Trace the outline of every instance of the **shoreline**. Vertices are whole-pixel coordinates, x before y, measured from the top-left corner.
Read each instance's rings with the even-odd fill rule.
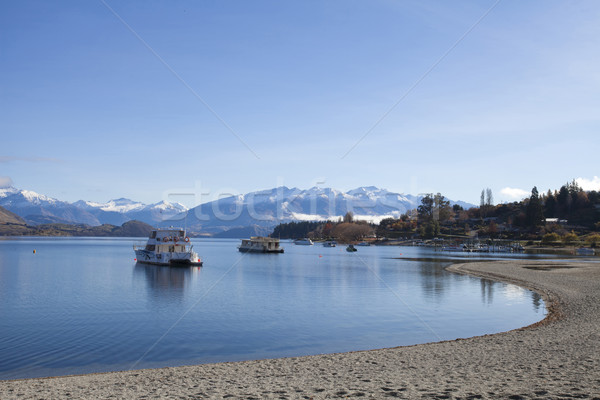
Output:
[[[354,397],[379,398],[386,397],[409,398],[535,398],[575,397],[600,399],[600,359],[597,355],[600,339],[600,263],[553,263],[546,261],[511,260],[462,263],[449,266],[448,271],[515,284],[535,291],[543,297],[548,312],[544,319],[529,326],[505,332],[455,340],[383,349],[298,357],[92,374],[18,380],[0,381],[0,399],[56,398],[303,398],[310,399]]]

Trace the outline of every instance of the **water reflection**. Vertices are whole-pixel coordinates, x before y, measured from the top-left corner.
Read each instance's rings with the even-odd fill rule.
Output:
[[[418,270],[421,277],[421,287],[428,298],[431,298],[438,302],[442,300],[447,290],[447,285],[450,283],[448,279],[441,279],[443,278],[447,278],[448,272],[443,269],[446,264],[439,262],[423,262]]]
[[[532,292],[532,300],[534,308],[535,311],[539,311],[542,306],[543,306],[543,302],[542,298],[540,294],[536,292]]]
[[[493,303],[494,291],[494,287],[496,283],[490,280],[485,279],[481,278],[480,282],[481,294],[482,303],[488,304],[492,304]]]
[[[139,278],[144,277],[147,283],[149,291],[153,297],[158,297],[171,299],[174,298],[183,298],[186,289],[199,269],[194,267],[179,267],[159,266],[140,263],[137,263],[134,270],[134,275]]]

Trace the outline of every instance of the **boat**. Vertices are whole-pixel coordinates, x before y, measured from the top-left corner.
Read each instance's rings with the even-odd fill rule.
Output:
[[[256,236],[249,239],[242,239],[242,242],[238,249],[241,252],[264,253],[283,253],[284,249],[280,245],[280,240],[273,238]]]
[[[202,266],[202,261],[198,254],[194,251],[189,238],[186,234],[185,230],[171,227],[167,229],[158,229],[152,230],[145,246],[135,245],[133,247],[136,257],[137,263],[142,263],[165,266]]]
[[[452,245],[448,246],[445,246],[441,248],[442,251],[455,252],[461,252],[466,251],[464,245]]]
[[[351,244],[346,247],[346,251],[351,252],[355,252],[358,250],[354,247],[355,246]]]
[[[576,249],[576,254],[578,255],[591,256],[595,255],[595,250],[592,248],[580,248]]]
[[[312,240],[308,238],[303,238],[305,239],[298,239],[294,241],[294,244],[299,245],[313,245],[313,244]]]
[[[356,246],[370,246],[371,244],[367,242],[359,242],[361,243],[357,243]]]
[[[323,242],[323,247],[336,247],[337,244],[336,241],[327,241]]]

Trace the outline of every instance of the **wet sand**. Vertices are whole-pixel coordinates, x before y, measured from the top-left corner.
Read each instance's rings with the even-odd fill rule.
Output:
[[[503,333],[436,343],[377,350],[303,357],[108,373],[40,379],[0,381],[0,399],[42,399],[83,398],[87,399],[130,398],[158,399],[241,398],[305,398],[422,398],[453,399],[497,398],[510,399],[600,398],[600,263],[555,263],[547,261],[482,262],[454,265],[449,270],[517,284],[535,290],[543,296],[549,311],[546,319],[532,326]]]

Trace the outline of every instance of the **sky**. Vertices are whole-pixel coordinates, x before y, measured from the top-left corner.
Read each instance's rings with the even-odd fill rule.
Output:
[[[0,185],[11,185],[67,201],[86,200],[104,202],[121,196],[147,203],[176,200],[190,206],[227,195],[282,186],[305,188],[317,186],[346,190],[370,185],[401,193],[441,193],[449,198],[478,204],[481,190],[491,188],[495,203],[518,200],[529,195],[534,185],[542,193],[576,179],[587,189],[600,189],[598,154],[600,122],[600,1],[394,1],[390,0],[272,1],[30,1],[0,2]]]

